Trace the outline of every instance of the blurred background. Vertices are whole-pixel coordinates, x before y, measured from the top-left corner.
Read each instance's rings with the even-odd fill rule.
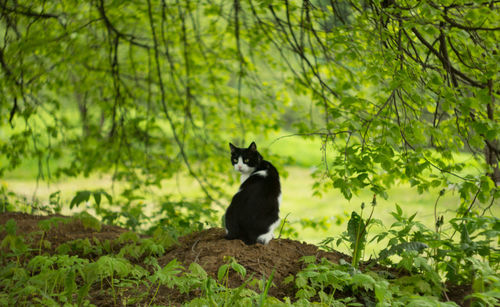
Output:
[[[36,214],[89,212],[103,221],[148,233],[159,227],[176,236],[209,227],[220,227],[221,217],[240,181],[230,165],[228,142],[246,147],[255,140],[262,155],[279,169],[283,184],[282,225],[275,235],[318,244],[328,237],[338,238],[345,229],[353,211],[374,219],[369,232],[374,235],[386,230],[396,221],[391,213],[401,210],[432,230],[440,220],[444,220],[443,232],[453,232],[453,218],[499,216],[499,172],[498,43],[496,31],[487,30],[498,26],[498,11],[479,6],[457,5],[448,10],[466,12],[445,20],[442,6],[416,2],[413,11],[390,5],[391,1],[279,1],[96,1],[84,2],[8,1],[0,6],[0,64],[0,164],[2,211],[23,211]],[[384,244],[373,240],[367,248],[368,255]]]

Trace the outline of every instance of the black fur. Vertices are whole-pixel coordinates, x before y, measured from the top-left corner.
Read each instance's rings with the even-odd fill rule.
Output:
[[[264,160],[258,152],[254,142],[248,148],[238,148],[230,143],[231,153],[231,159],[233,166],[238,162],[238,158],[242,157],[244,163],[250,167],[255,168],[248,178],[241,184],[239,190],[233,197],[230,206],[227,208],[225,216],[225,223],[227,231],[226,239],[242,239],[247,245],[256,243],[259,236],[268,232],[272,224],[279,220],[279,198],[281,194],[281,190],[278,170],[269,162]],[[266,177],[259,175],[258,171],[267,171]],[[267,242],[258,241],[262,244]]]

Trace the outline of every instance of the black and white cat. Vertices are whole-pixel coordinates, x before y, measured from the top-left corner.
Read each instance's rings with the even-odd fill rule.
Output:
[[[266,244],[274,237],[273,232],[280,222],[279,214],[279,210],[281,199],[281,189],[278,170],[269,162],[264,160],[258,151],[254,141],[248,148],[239,148],[230,143],[231,155],[231,161],[235,170],[241,173],[241,184],[239,190],[233,197],[230,205],[227,209],[225,215],[226,239],[241,239],[248,245],[258,243]]]

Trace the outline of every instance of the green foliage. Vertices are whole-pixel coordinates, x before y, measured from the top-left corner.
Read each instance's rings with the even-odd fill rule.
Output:
[[[108,247],[107,249],[104,244],[92,244],[88,238],[84,239],[78,239],[64,243],[58,246],[56,250],[57,253],[62,255],[67,254],[74,253],[79,254],[85,256],[91,255],[95,255],[99,256],[106,252],[110,252],[112,250]],[[94,243],[100,243],[99,241]]]
[[[223,208],[230,198],[225,185],[237,182],[228,172],[226,140],[243,143],[254,137],[281,134],[283,130],[311,139],[318,145],[316,154],[298,147],[291,150],[301,165],[315,166],[315,194],[337,188],[347,200],[365,189],[387,200],[391,186],[406,182],[419,193],[452,190],[461,196],[454,219],[446,220],[434,213],[435,228],[429,229],[412,215],[407,217],[398,205],[392,215],[396,221],[388,227],[353,211],[344,235],[335,242],[347,244],[353,257],[350,268],[307,262],[309,268],[294,280],[299,294],[297,304],[306,305],[313,298],[325,304],[436,305],[435,297],[443,287],[442,277],[459,285],[473,283],[473,299],[485,305],[498,303],[498,274],[500,221],[490,213],[500,199],[500,132],[498,48],[500,11],[498,2],[367,1],[157,1],[6,1],[1,3],[0,16],[0,177],[26,163],[30,178],[43,182],[101,173],[127,185],[118,195],[101,189],[77,191],[67,207],[85,212],[77,217],[86,227],[98,230],[105,222],[150,234],[150,239],[123,237],[116,255],[112,243],[79,240],[60,245],[54,255],[43,255],[44,233],[61,223],[57,218],[40,222],[41,236],[36,261],[24,263],[34,253],[11,221],[2,226],[2,286],[1,303],[33,302],[40,305],[88,304],[88,293],[97,281],[117,300],[123,285],[138,284],[153,290],[161,286],[202,287],[204,295],[190,304],[226,305],[234,303],[263,305],[277,303],[267,296],[273,277],[259,295],[243,287],[229,290],[224,282],[231,270],[245,278],[244,269],[232,260],[222,266],[221,279],[200,281],[202,270],[193,266],[187,274],[175,263],[150,275],[133,266],[129,259],[156,259],[181,235],[218,224],[216,206]],[[50,195],[48,204],[14,194],[1,182],[0,211],[60,212],[65,205],[59,191]],[[395,282],[360,272],[368,243],[375,242],[386,244],[376,259],[409,274]],[[191,176],[202,190],[202,196],[183,196],[163,184],[179,174]],[[326,227],[328,220],[300,219],[300,225],[317,229]],[[332,299],[336,288],[348,289],[360,297]],[[292,238],[297,232],[286,222],[279,233]],[[97,257],[88,263],[71,258],[69,254]],[[279,154],[278,146],[262,150]],[[371,232],[376,225],[383,229],[378,233]],[[95,212],[98,218],[87,215],[87,211]],[[137,299],[145,303],[145,293]],[[327,238],[325,246],[335,241]]]
[[[53,217],[51,218],[42,220],[38,222],[38,228],[42,230],[43,231],[50,231],[51,229],[59,227],[60,224],[66,224],[70,222],[71,221],[66,218],[58,217]]]
[[[497,306],[500,302],[500,279],[498,275],[498,271],[493,270],[487,262],[482,262],[477,259],[473,258],[468,259],[472,266],[474,271],[476,272],[475,277],[473,284],[473,292],[468,298],[472,299],[476,301],[480,304],[488,306]]]
[[[21,196],[9,190],[5,184],[0,184],[0,212],[8,212],[18,210],[25,210],[29,208],[28,203],[26,197]]]
[[[256,135],[278,129],[282,108],[272,98],[275,89],[284,87],[277,84],[265,86],[246,76],[254,76],[257,67],[250,65],[239,68],[235,66],[233,28],[219,18],[231,8],[213,10],[214,4],[205,2],[198,4],[155,1],[123,4],[112,2],[47,4],[42,1],[21,3],[6,3],[2,10],[4,18],[0,21],[2,35],[0,103],[2,133],[1,138],[1,173],[16,168],[25,160],[33,161],[33,170],[39,179],[49,180],[66,176],[88,175],[94,172],[112,173],[114,180],[127,182],[132,190],[161,186],[163,178],[172,178],[179,170],[195,178],[204,191],[204,197],[215,202],[225,194],[214,182],[227,180],[227,150],[222,139],[244,141],[249,133]],[[100,193],[82,191],[73,200],[72,207],[89,200],[92,194],[98,206]],[[270,118],[262,118],[261,112],[269,114]],[[165,31],[165,22],[169,23],[169,31]],[[29,11],[17,8],[30,7]],[[241,84],[235,81],[241,76]]]
[[[294,282],[297,289],[296,296],[298,299],[297,306],[317,297],[323,306],[355,306],[372,305],[376,304],[382,306],[401,306],[405,305],[418,306],[457,306],[453,303],[448,303],[438,302],[429,290],[423,295],[414,294],[419,292],[422,283],[425,284],[424,280],[420,279],[412,280],[413,284],[404,281],[407,277],[402,277],[392,281],[384,279],[381,275],[370,271],[363,273],[354,269],[349,265],[341,265],[333,264],[325,259],[317,261],[315,257],[304,257],[302,259],[306,265],[305,269],[298,273],[295,277],[291,276],[285,282]],[[347,297],[343,297],[342,293],[352,293]]]
[[[380,259],[383,259],[396,254],[401,254],[405,251],[414,251],[418,253],[420,253],[425,249],[429,247],[424,243],[418,242],[404,242],[399,244],[393,245],[381,251],[379,255]]]
[[[347,225],[347,231],[343,233],[341,237],[336,241],[337,247],[343,242],[350,242],[349,246],[352,253],[352,266],[357,269],[365,249],[367,241],[368,227],[372,224],[376,223],[376,221],[372,219],[372,217],[376,204],[376,196],[374,195],[371,206],[371,211],[369,216],[365,221],[362,216],[365,205],[363,202],[361,205],[361,215],[354,211],[351,213],[351,217]],[[324,247],[328,249],[328,245],[335,239],[330,237],[323,240],[320,244]]]
[[[303,270],[284,279],[294,288],[293,297],[280,300],[269,295],[269,291],[274,285],[275,270],[268,276],[257,279],[232,257],[227,257],[218,269],[216,278],[212,277],[196,262],[184,267],[175,259],[164,265],[159,264],[170,243],[161,239],[165,234],[144,238],[133,232],[124,232],[118,239],[111,241],[81,239],[64,243],[58,247],[55,254],[48,254],[52,249],[30,249],[28,244],[32,238],[17,235],[17,225],[13,219],[0,227],[0,233],[6,235],[1,243],[0,302],[9,306],[20,302],[47,305],[73,304],[83,306],[90,306],[96,293],[110,297],[116,306],[124,302],[128,304],[152,305],[156,303],[160,293],[175,291],[188,296],[195,292],[197,297],[184,303],[188,306],[249,306],[304,306],[314,304],[326,306],[354,306],[369,305],[392,306],[456,306],[451,302],[445,302],[441,292],[448,286],[469,283],[473,291],[467,298],[480,305],[495,306],[499,303],[499,260],[495,252],[483,253],[488,245],[498,238],[497,230],[498,218],[470,218],[470,227],[463,227],[461,218],[455,221],[457,231],[467,231],[458,242],[444,236],[438,240],[437,234],[417,221],[415,213],[408,217],[398,205],[392,214],[396,221],[386,231],[373,235],[370,227],[365,227],[366,231],[363,248],[375,240],[387,243],[387,247],[380,252],[376,263],[359,261],[357,267],[342,260],[337,264],[311,256],[302,257]],[[41,228],[47,231],[63,222],[59,218],[51,218],[40,224]],[[359,239],[351,223],[351,234],[345,233],[345,239],[350,244]],[[243,282],[235,288],[230,288],[229,279],[237,275]],[[363,222],[368,226],[378,223],[370,217]],[[353,215],[357,224],[362,220],[361,215]]]
[[[96,210],[97,209],[101,208],[100,207],[102,196],[105,196],[107,199],[109,204],[112,204],[112,196],[110,195],[106,192],[102,190],[93,191],[89,191],[83,190],[85,191],[78,191],[75,196],[72,200],[70,204],[70,209],[74,208],[72,207],[77,207],[81,204],[89,201],[90,197],[93,196],[95,203]]]
[[[444,288],[444,280],[450,285],[472,285],[473,291],[478,291],[477,295],[473,293],[469,298],[475,298],[478,303],[493,306],[498,300],[498,293],[494,290],[498,277],[492,272],[500,267],[500,262],[498,258],[498,218],[477,216],[466,218],[457,218],[450,221],[453,230],[442,234],[439,229],[442,224],[438,223],[435,230],[431,230],[416,220],[416,214],[407,217],[400,206],[396,205],[396,210],[391,213],[396,221],[387,229],[374,235],[368,241],[368,233],[365,233],[360,244],[359,229],[371,229],[365,225],[373,224],[377,221],[369,219],[365,223],[354,211],[347,230],[339,239],[328,238],[322,242],[322,246],[327,249],[333,249],[329,246],[334,242],[338,245],[344,242],[349,242],[353,256],[351,271],[355,272],[358,267],[355,257],[361,253],[355,249],[360,246],[362,253],[369,242],[387,242],[387,247],[378,252],[378,258],[363,264],[368,268],[381,264],[392,266],[407,274],[391,282],[391,289],[398,289],[404,292],[428,296],[440,296]],[[313,296],[317,294],[306,287],[306,281],[302,278],[297,286],[304,286],[304,293]],[[305,258],[306,263],[314,263],[315,258]],[[460,233],[460,240],[454,240],[455,233]],[[375,298],[382,294],[375,291]],[[387,271],[388,276],[393,275]],[[379,291],[387,291],[379,288]],[[414,302],[424,303],[418,300]]]
[[[4,225],[0,225],[0,232],[5,232],[6,236],[3,239],[0,244],[0,249],[5,253],[4,257],[9,257],[13,256],[17,257],[18,262],[19,261],[19,257],[28,252],[29,248],[25,241],[25,240],[22,236],[16,235],[17,228],[17,224],[14,219],[9,219]]]
[[[341,2],[334,5],[325,1],[250,2],[200,2],[151,1],[143,3],[98,2],[71,4],[20,1],[6,3],[0,25],[2,35],[0,103],[4,133],[0,136],[2,157],[0,173],[17,168],[23,160],[30,160],[38,179],[50,180],[54,177],[86,175],[96,172],[112,174],[114,180],[125,181],[133,192],[162,185],[162,180],[181,172],[195,178],[207,201],[221,205],[227,194],[219,183],[228,181],[226,140],[248,141],[249,137],[265,136],[283,127],[298,135],[319,139],[322,153],[316,157],[318,192],[332,187],[340,190],[347,200],[365,188],[386,199],[388,188],[400,182],[409,182],[420,194],[434,187],[454,187],[459,191],[465,204],[476,196],[480,203],[485,204],[497,198],[499,137],[498,84],[498,57],[494,51],[498,37],[498,3],[449,4],[412,1],[405,6],[397,2],[369,1],[359,8],[355,3]],[[104,191],[81,191],[72,199],[71,208],[93,198],[98,208]],[[136,213],[127,221],[136,228],[143,218]],[[473,153],[473,159],[461,161],[456,156],[463,151]],[[311,154],[298,147],[294,156]],[[130,205],[129,211],[140,211],[137,205]],[[110,220],[118,217],[102,212]]]
[[[212,207],[212,203],[204,199],[196,199],[192,201],[185,200],[181,201],[172,201],[167,197],[161,201],[160,205],[154,213],[156,226],[151,227],[148,231],[148,233],[154,233],[158,227],[169,233],[173,237],[177,237],[193,231],[199,231],[208,226],[220,226],[217,222],[217,211]]]
[[[74,219],[78,220],[81,222],[85,229],[92,229],[99,232],[100,231],[102,226],[99,220],[98,220],[87,212],[84,211],[74,216]]]
[[[261,280],[247,278],[238,288],[229,288],[222,284],[228,280],[224,278],[229,272],[230,267],[232,269],[243,278],[245,277],[244,268],[239,266],[232,258],[229,258],[227,263],[219,268],[222,279],[217,283],[212,278],[205,279],[202,286],[203,290],[203,296],[195,299],[185,304],[187,306],[271,306],[291,306],[290,300],[281,301],[273,297],[268,295],[269,290],[272,286],[272,282],[274,277],[274,270],[267,279],[264,275]],[[259,286],[260,294],[250,289],[249,284],[254,289],[256,284]]]

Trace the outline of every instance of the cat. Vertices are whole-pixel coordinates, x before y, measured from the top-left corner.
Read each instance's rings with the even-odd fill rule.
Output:
[[[241,173],[241,183],[238,192],[234,195],[225,215],[226,239],[241,239],[245,244],[249,245],[257,243],[266,244],[274,237],[273,232],[280,222],[279,213],[279,209],[281,201],[281,188],[279,174],[275,167],[269,162],[264,159],[257,150],[256,142],[252,142],[248,148],[239,148],[230,143],[231,157],[231,161],[235,170]]]

